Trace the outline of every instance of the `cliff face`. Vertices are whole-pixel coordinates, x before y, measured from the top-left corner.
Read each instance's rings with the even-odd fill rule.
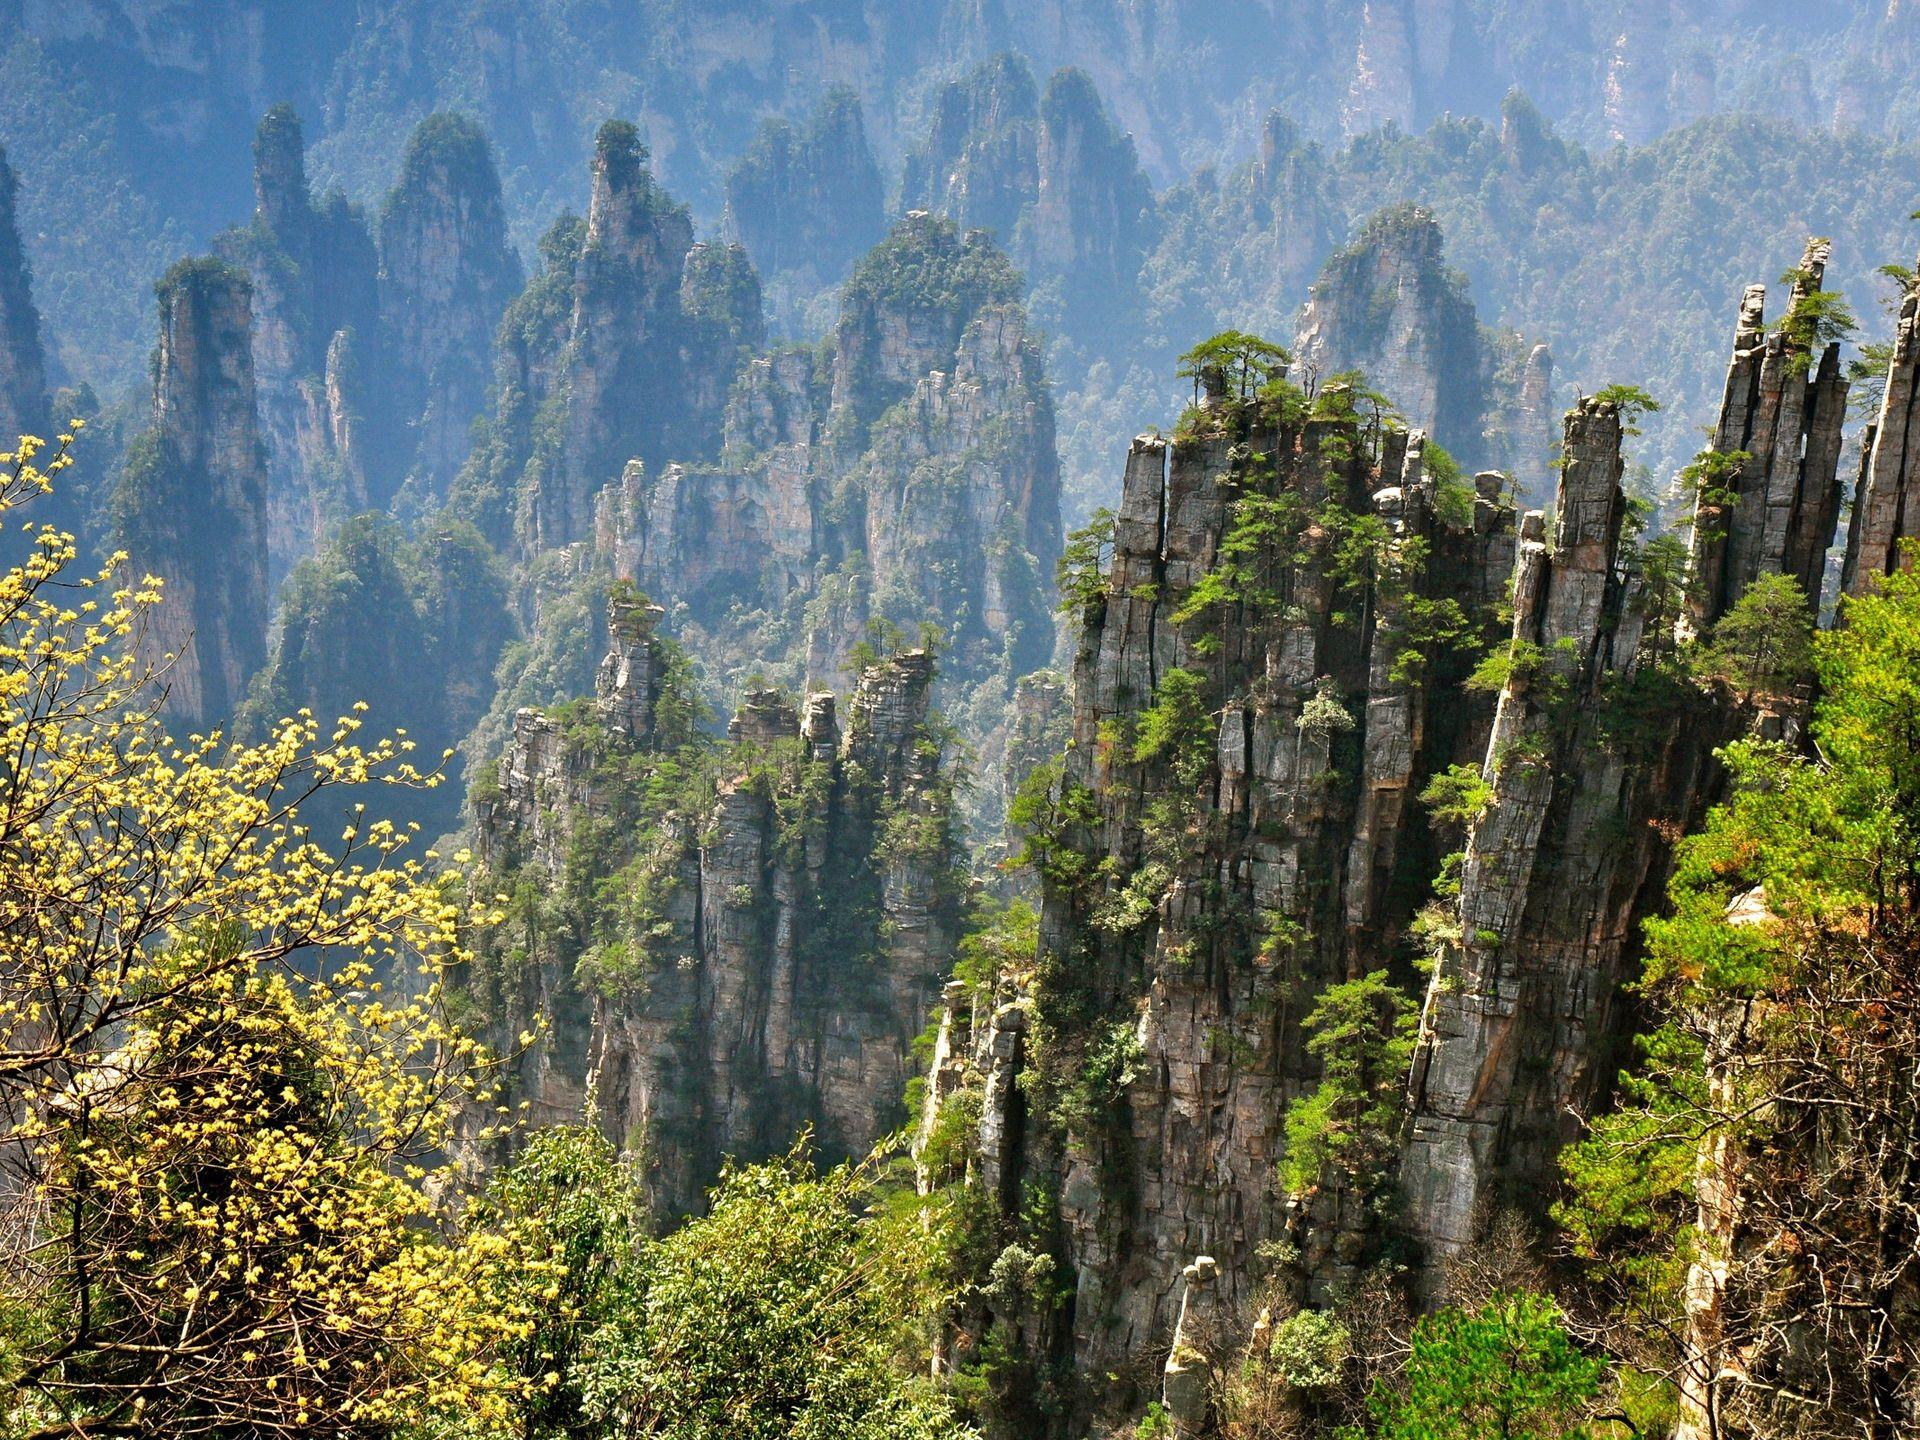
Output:
[[[4,151],[0,149],[0,449],[12,450],[18,437],[26,433],[49,439],[46,377],[40,330],[40,318],[32,298],[29,267],[21,244],[15,216],[16,179]]]
[[[270,577],[275,583],[323,542],[346,516],[392,504],[404,486],[412,510],[435,504],[468,451],[468,427],[486,405],[487,357],[503,308],[521,285],[517,262],[508,246],[499,184],[487,141],[471,123],[448,115],[432,115],[415,130],[374,232],[361,212],[334,192],[316,200],[309,192],[300,124],[290,107],[277,105],[262,119],[254,146],[256,207],[252,225],[220,236],[216,249],[251,276],[255,297],[254,355],[262,431],[268,452]]]
[[[476,793],[476,826],[488,884],[516,895],[506,929],[484,938],[478,969],[511,1029],[537,1012],[552,1016],[553,1030],[519,1064],[518,1083],[541,1121],[575,1119],[589,1096],[606,1132],[647,1153],[654,1204],[663,1216],[695,1209],[725,1154],[750,1159],[778,1151],[809,1124],[827,1155],[858,1155],[901,1120],[900,1097],[913,1068],[909,1050],[951,966],[960,906],[950,795],[927,726],[932,663],[923,652],[901,653],[866,670],[855,687],[842,736],[831,695],[811,695],[799,709],[775,690],[750,691],[718,746],[685,730],[685,663],[650,633],[660,611],[617,589],[607,621],[612,640],[593,700],[550,715],[522,710],[495,785]]]
[[[1031,72],[1019,57],[1003,53],[942,89],[925,143],[907,158],[903,189],[907,202],[953,218],[961,227],[990,229],[1037,288],[1059,290],[1066,324],[1077,332],[1126,312],[1125,298],[1136,290],[1141,259],[1151,240],[1152,195],[1130,138],[1113,123],[1090,76],[1076,68],[1058,71],[1039,95]]]
[[[215,251],[249,275],[253,297],[253,357],[259,425],[267,456],[269,577],[275,584],[341,520],[373,503],[368,467],[390,464],[390,428],[379,390],[362,388],[360,362],[379,356],[378,258],[363,216],[336,194],[316,202],[308,190],[301,125],[290,106],[275,106],[261,120],[254,143],[255,216],[251,225],[218,237]]]
[[[884,233],[884,186],[866,136],[859,99],[853,91],[839,87],[824,97],[802,129],[770,119],[726,180],[725,223],[729,238],[740,243],[763,276],[772,277],[797,270],[814,289],[838,281]]]
[[[568,341],[551,401],[565,408],[553,448],[528,458],[516,527],[519,543],[528,552],[564,545],[591,533],[593,493],[619,476],[630,459],[654,468],[672,459],[695,463],[712,455],[718,444],[721,415],[743,337],[712,321],[687,314],[682,295],[693,239],[691,217],[654,184],[633,126],[608,121],[597,138],[590,209],[574,272]]]
[[[403,727],[417,746],[414,759],[424,771],[440,764],[442,754],[464,739],[492,700],[494,666],[514,631],[508,574],[476,530],[463,523],[439,518],[411,537],[385,516],[365,514],[348,518],[317,552],[295,567],[278,596],[265,666],[243,707],[241,725],[257,734],[304,708],[325,724],[365,702],[370,731],[382,735]],[[432,836],[458,826],[463,759],[450,763],[447,784],[408,795],[407,811]]]
[[[1853,496],[1854,520],[1846,555],[1843,585],[1849,594],[1862,592],[1878,577],[1911,563],[1904,555],[1901,543],[1920,536],[1920,288],[1910,282],[1899,306],[1881,406],[1863,444],[1863,465]]]
[[[1410,424],[1426,428],[1468,464],[1478,464],[1482,457],[1491,367],[1463,281],[1443,265],[1441,231],[1429,212],[1405,206],[1371,217],[1352,243],[1335,254],[1312,289],[1294,349],[1301,365],[1327,374],[1356,369],[1403,410]]]
[[[1015,1332],[1027,1354],[1070,1360],[1075,1373],[1133,1375],[1171,1332],[1183,1266],[1202,1252],[1218,1260],[1218,1296],[1231,1312],[1273,1276],[1262,1244],[1299,1241],[1301,1297],[1369,1253],[1364,1206],[1323,1213],[1279,1190],[1286,1109],[1314,1078],[1301,1020],[1323,986],[1375,968],[1410,971],[1410,927],[1429,890],[1435,847],[1413,797],[1437,770],[1484,750],[1492,706],[1450,699],[1466,659],[1422,634],[1420,615],[1490,612],[1513,556],[1512,517],[1492,476],[1475,493],[1427,474],[1421,435],[1372,428],[1337,389],[1300,410],[1269,414],[1216,398],[1189,435],[1133,442],[1106,572],[1085,611],[1073,678],[1072,743],[1027,820],[1046,895],[1035,968],[954,1011],[950,1069],[933,1087],[976,1097],[978,1183],[1006,1201],[996,1240],[1055,1254],[1075,1292],[1059,1309],[1006,1304],[961,1326]],[[1019,1220],[1013,1197],[1037,1185],[1059,1205],[1052,1232]],[[1345,546],[1363,534],[1372,559],[1356,569]],[[1321,1249],[1300,1231],[1327,1226]]]
[[[636,580],[675,614],[674,624],[718,674],[762,671],[797,684],[834,685],[868,623],[912,629],[933,619],[949,647],[944,670],[957,695],[993,676],[1005,685],[1047,661],[1053,647],[1048,578],[1060,545],[1058,477],[1045,369],[1018,302],[1018,279],[989,241],[919,212],[857,266],[846,286],[830,354],[781,350],[749,362],[727,408],[724,447],[718,465],[631,466],[598,498],[594,550],[614,576]]]
[[[167,708],[183,721],[225,725],[265,656],[267,601],[267,478],[265,453],[256,422],[250,286],[244,274],[214,259],[177,264],[158,285],[160,338],[156,360],[151,426],[132,446],[114,503],[116,542],[129,553],[131,574],[152,573],[164,581],[163,598],[151,616],[146,646],[151,657],[178,656],[167,675]]]
[[[381,316],[404,393],[399,406],[408,423],[406,483],[421,504],[438,500],[467,454],[471,421],[484,410],[487,398],[488,355],[502,312],[523,284],[519,264],[508,243],[499,182],[487,138],[469,119],[435,114],[416,128],[378,222]]]
[[[1103,575],[1082,577],[1088,599],[1073,674],[1072,737],[1060,762],[1039,772],[1019,810],[1045,898],[1034,961],[949,994],[923,1135],[923,1183],[976,1185],[1002,1207],[980,1243],[1047,1256],[1073,1282],[1070,1302],[1002,1290],[963,1305],[941,1363],[968,1365],[983,1333],[1019,1356],[1019,1382],[996,1360],[1005,1432],[1047,1431],[1036,1410],[1137,1412],[1184,1303],[1197,1320],[1166,1370],[1166,1397],[1198,1426],[1208,1405],[1193,1355],[1230,1361],[1264,1303],[1328,1304],[1382,1257],[1407,1266],[1422,1290],[1506,1208],[1537,1216],[1561,1149],[1625,1061],[1637,937],[1666,880],[1670,844],[1718,795],[1714,747],[1751,726],[1792,734],[1795,698],[1759,701],[1694,679],[1682,652],[1759,577],[1785,575],[1816,596],[1837,510],[1838,350],[1807,326],[1825,254],[1809,251],[1770,335],[1759,289],[1748,294],[1694,529],[1699,596],[1682,585],[1675,541],[1641,541],[1627,524],[1620,402],[1587,399],[1565,418],[1551,538],[1541,511],[1515,519],[1497,472],[1467,488],[1427,458],[1424,438],[1369,421],[1343,389],[1251,401],[1221,368],[1202,373],[1203,402],[1178,438],[1134,441]],[[1293,1153],[1325,1082],[1306,1017],[1335,984],[1371,975],[1423,999],[1404,1116],[1350,1151]],[[1057,1206],[1057,1222],[1019,1207],[1036,1186]],[[1114,1380],[1046,1393],[1062,1371]]]

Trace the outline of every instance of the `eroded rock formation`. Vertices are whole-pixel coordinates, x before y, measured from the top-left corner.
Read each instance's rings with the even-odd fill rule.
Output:
[[[726,181],[726,226],[729,238],[742,244],[758,270],[768,277],[801,270],[816,288],[839,280],[883,234],[885,194],[882,179],[867,140],[859,100],[853,91],[838,87],[824,97],[802,129],[770,119]]]
[[[672,652],[651,631],[658,613],[617,590],[608,624],[615,638],[592,703],[549,714],[522,710],[496,783],[476,792],[476,824],[487,884],[520,895],[505,929],[483,938],[479,977],[508,1027],[545,1013],[553,1028],[518,1064],[516,1086],[541,1120],[573,1120],[589,1107],[609,1134],[647,1155],[654,1202],[663,1215],[694,1209],[725,1155],[752,1158],[783,1149],[807,1125],[828,1155],[857,1155],[901,1121],[912,1039],[923,1027],[953,962],[961,902],[949,790],[927,728],[932,661],[923,651],[898,653],[861,674],[840,729],[831,695],[813,694],[799,707],[777,690],[749,691],[720,746],[695,740],[672,712],[689,701]],[[684,777],[661,801],[667,775]]]
[[[15,220],[16,179],[4,151],[0,149],[0,450],[11,452],[19,435],[35,435],[47,439],[50,418],[39,314],[32,298],[29,269]]]
[[[151,425],[132,445],[113,508],[118,545],[130,554],[130,572],[159,576],[165,587],[142,640],[152,660],[174,657],[165,675],[168,711],[185,722],[226,723],[265,657],[267,613],[267,479],[265,450],[258,431],[253,363],[251,289],[245,273],[209,257],[176,264],[157,286],[160,322]]]
[[[345,518],[370,508],[387,509],[405,489],[407,508],[418,511],[436,504],[468,451],[468,428],[487,403],[487,353],[505,305],[520,286],[518,263],[507,243],[500,189],[487,140],[471,122],[449,115],[431,115],[416,128],[376,225],[335,191],[317,198],[309,192],[300,122],[284,104],[262,118],[254,146],[256,210],[251,224],[218,237],[217,252],[250,275],[255,297],[254,356],[260,424],[268,455],[270,576],[275,584],[303,557],[315,551]]]
[[[628,465],[596,502],[595,549],[614,575],[635,581],[708,639],[701,647],[708,664],[741,664],[818,685],[834,685],[870,619],[908,631],[931,619],[945,633],[948,675],[966,683],[1006,671],[1005,683],[1048,661],[1053,641],[1046,586],[1060,546],[1058,476],[1044,366],[1018,302],[1018,279],[986,238],[917,212],[860,264],[847,284],[829,357],[785,349],[749,362],[727,407],[719,464]],[[766,643],[784,630],[794,637],[782,653]]]

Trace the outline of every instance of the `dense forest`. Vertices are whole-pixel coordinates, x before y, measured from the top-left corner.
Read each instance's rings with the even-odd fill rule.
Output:
[[[0,731],[0,1439],[310,1435],[353,1440],[1452,1440],[1892,1440],[1920,1426],[1920,806],[1920,106],[1909,5],[1638,7],[1439,0],[1234,5],[533,4],[375,0],[296,13],[247,0],[0,4]]]

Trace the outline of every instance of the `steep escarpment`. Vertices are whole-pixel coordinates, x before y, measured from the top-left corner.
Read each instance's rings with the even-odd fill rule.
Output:
[[[435,115],[422,122],[412,135],[397,177],[378,218],[381,315],[403,389],[395,401],[407,422],[405,481],[416,505],[436,503],[467,456],[470,424],[485,408],[489,375],[486,357],[502,312],[523,284],[518,260],[507,243],[506,220],[490,145],[480,128],[461,116]]]
[[[1441,230],[1429,211],[1404,205],[1370,216],[1352,242],[1335,253],[1311,288],[1295,346],[1300,364],[1325,374],[1357,370],[1404,411],[1408,423],[1426,429],[1468,465],[1500,464],[1537,486],[1545,477],[1553,438],[1543,402],[1550,394],[1552,357],[1541,347],[1533,347],[1515,373],[1501,373],[1495,338],[1480,327],[1463,278],[1443,263]],[[1530,496],[1544,501],[1544,493],[1530,489]]]
[[[1130,138],[1115,125],[1089,75],[1072,68],[1054,73],[1041,94],[1024,60],[1002,53],[942,89],[925,142],[907,158],[902,194],[907,202],[950,216],[962,227],[990,229],[1073,334],[1087,334],[1118,321],[1137,285],[1140,262],[1152,239],[1152,196]]]
[[[610,120],[599,132],[593,163],[590,210],[583,229],[563,218],[541,244],[542,268],[512,305],[501,330],[494,416],[453,487],[452,504],[499,546],[511,542],[528,555],[583,539],[591,531],[593,496],[633,459],[650,466],[709,459],[718,447],[721,417],[741,349],[760,337],[760,293],[751,267],[740,260],[713,265],[710,247],[695,247],[691,217],[655,184],[633,125]]]
[[[523,709],[495,780],[476,789],[474,804],[484,886],[509,895],[505,925],[483,936],[472,984],[507,1033],[540,1013],[552,1028],[517,1064],[515,1087],[542,1118],[573,1120],[589,1105],[606,1131],[648,1157],[651,1200],[663,1216],[695,1209],[725,1155],[748,1158],[781,1151],[808,1125],[827,1154],[857,1155],[904,1119],[900,1098],[914,1066],[909,1050],[952,964],[962,901],[950,786],[927,710],[933,667],[924,651],[900,652],[862,672],[840,725],[833,696],[750,689],[721,743],[702,738],[691,726],[697,704],[681,652],[653,634],[660,612],[628,585],[613,590],[595,697],[547,714]]]
[[[518,264],[508,246],[498,180],[486,140],[471,123],[448,115],[432,115],[416,129],[376,225],[335,191],[315,199],[308,186],[300,122],[284,104],[262,118],[254,146],[256,207],[252,224],[219,237],[217,252],[250,275],[255,298],[254,348],[260,423],[268,454],[271,570],[275,583],[349,515],[390,506],[405,485],[413,509],[435,503],[468,450],[467,429],[486,404],[486,354],[502,311],[519,284]]]
[[[770,280],[780,279],[807,297],[841,280],[859,257],[883,238],[885,194],[882,178],[867,140],[859,98],[843,86],[825,95],[802,128],[777,119],[767,120],[726,180],[725,227],[729,239],[741,244],[759,272]]]
[[[727,405],[724,445],[717,464],[631,465],[596,501],[595,554],[613,576],[635,580],[668,607],[671,626],[715,674],[735,678],[757,671],[795,685],[837,685],[855,649],[870,630],[912,634],[929,621],[943,638],[950,713],[991,751],[1013,681],[1051,656],[1050,572],[1060,547],[1058,478],[1045,369],[1019,301],[1019,279],[988,239],[917,212],[862,261],[843,288],[839,322],[827,351],[779,350],[748,363]]]
[[[47,435],[47,389],[39,314],[32,297],[29,267],[20,241],[15,205],[17,182],[4,151],[0,149],[0,445],[10,449],[19,435]]]
[[[997,1203],[970,1238],[994,1269],[1045,1267],[1057,1282],[988,1285],[961,1306],[941,1362],[983,1374],[1004,1433],[1071,1433],[1091,1415],[1134,1413],[1161,1384],[1176,1422],[1205,1434],[1208,1364],[1231,1365],[1262,1311],[1336,1305],[1381,1266],[1425,1296],[1507,1210],[1539,1220],[1558,1157],[1626,1060],[1640,921],[1659,903],[1673,840],[1719,795],[1714,747],[1747,730],[1792,736],[1805,696],[1754,678],[1752,593],[1817,598],[1837,512],[1837,427],[1848,389],[1819,316],[1824,249],[1802,260],[1771,328],[1757,288],[1743,306],[1721,419],[1698,464],[1693,543],[1648,535],[1622,487],[1622,446],[1644,397],[1624,387],[1584,400],[1565,418],[1553,511],[1514,515],[1498,472],[1466,485],[1343,383],[1296,388],[1271,352],[1235,339],[1207,351],[1179,434],[1134,441],[1107,553],[1083,555],[1071,591],[1085,606],[1074,670],[1071,741],[1014,806],[1045,899],[1031,956],[950,992],[921,1151],[925,1184],[969,1186]]]
[[[132,445],[112,503],[116,544],[129,553],[131,574],[158,576],[165,587],[142,642],[153,661],[170,664],[165,678],[168,710],[187,723],[224,724],[264,658],[268,591],[266,454],[258,428],[253,364],[251,288],[244,273],[210,257],[180,262],[157,285],[161,334],[155,360],[151,424]]]

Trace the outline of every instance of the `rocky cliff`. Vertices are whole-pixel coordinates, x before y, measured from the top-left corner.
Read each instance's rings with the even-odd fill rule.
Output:
[[[245,274],[214,258],[182,261],[157,286],[161,335],[155,359],[151,426],[133,443],[113,501],[116,543],[130,555],[130,573],[157,575],[164,583],[163,597],[151,614],[143,644],[152,660],[174,657],[165,677],[168,711],[186,723],[225,725],[266,654],[268,488],[265,451],[258,428],[253,363],[251,288]]]
[[[1426,429],[1469,465],[1484,459],[1492,367],[1463,278],[1445,268],[1441,230],[1429,211],[1406,205],[1369,217],[1354,240],[1328,260],[1302,314],[1295,351],[1302,368],[1327,375],[1358,369],[1402,410],[1409,423]]]
[[[487,137],[469,119],[435,114],[416,127],[378,219],[380,317],[395,363],[394,381],[402,390],[396,401],[409,429],[400,443],[407,458],[402,474],[416,506],[435,506],[468,453],[471,422],[485,409],[489,376],[487,355],[505,307],[522,287],[522,271],[508,242],[499,181]]]
[[[725,228],[729,239],[741,243],[760,273],[769,279],[800,271],[795,283],[816,290],[838,282],[864,253],[881,239],[885,229],[883,181],[868,143],[858,95],[843,86],[827,93],[802,128],[769,119],[726,179]]]
[[[39,314],[32,298],[29,267],[21,245],[15,210],[16,180],[4,151],[0,149],[0,448],[12,450],[19,435],[28,434],[48,438],[48,398]]]
[[[655,468],[673,459],[696,464],[717,450],[722,412],[739,359],[738,348],[759,334],[758,285],[742,287],[751,269],[733,265],[731,286],[717,299],[704,269],[689,286],[689,263],[699,266],[690,216],[654,183],[633,125],[608,121],[596,140],[589,214],[572,269],[570,310],[563,353],[550,363],[550,390],[533,404],[554,406],[554,422],[540,437],[527,433],[528,454],[515,443],[532,371],[502,389],[495,427],[462,477],[462,486],[490,507],[512,500],[517,544],[528,554],[570,543],[591,533],[593,494],[618,477],[630,459]],[[568,277],[553,270],[558,253],[547,251],[547,271],[533,283],[542,296]],[[507,517],[494,510],[477,516],[488,534],[502,539]],[[517,329],[504,342],[530,360],[529,337]],[[684,297],[692,293],[708,307],[690,314]]]
[[[309,193],[301,124],[290,106],[278,105],[261,118],[254,144],[255,213],[250,225],[218,237],[215,251],[249,275],[253,297],[253,362],[259,425],[267,456],[269,577],[275,584],[341,520],[372,504],[379,477],[392,462],[391,415],[382,387],[365,384],[366,363],[381,364],[376,251],[363,215],[336,193],[317,200]]]
[[[1407,1270],[1420,1294],[1507,1209],[1537,1217],[1559,1151],[1616,1075],[1634,1026],[1623,988],[1634,972],[1640,922],[1662,894],[1670,844],[1718,795],[1713,747],[1748,728],[1792,735],[1804,697],[1727,685],[1689,668],[1688,636],[1709,635],[1759,577],[1785,576],[1816,599],[1837,514],[1838,424],[1846,403],[1835,347],[1813,326],[1825,252],[1814,248],[1794,271],[1779,321],[1769,329],[1758,288],[1743,305],[1721,418],[1701,467],[1690,589],[1685,545],[1640,534],[1621,486],[1632,396],[1585,399],[1565,418],[1551,532],[1541,511],[1516,518],[1497,472],[1465,485],[1429,460],[1424,435],[1383,424],[1341,384],[1304,391],[1269,374],[1260,400],[1228,359],[1197,377],[1203,398],[1175,438],[1134,441],[1108,553],[1075,587],[1086,600],[1073,678],[1071,742],[1016,806],[1045,899],[1033,960],[950,992],[921,1146],[924,1183],[973,1185],[1000,1205],[974,1238],[1001,1271],[1044,1263],[1061,1284],[990,1285],[959,1310],[941,1363],[983,1370],[1004,1433],[1071,1433],[1090,1413],[1138,1411],[1168,1354],[1165,1396],[1179,1423],[1204,1433],[1207,1363],[1231,1360],[1263,1307],[1336,1304],[1378,1263]],[[1343,1077],[1418,1008],[1404,1108],[1368,1112],[1336,1086],[1323,1006],[1362,998],[1373,1016],[1341,1040]],[[1898,349],[1886,410],[1900,412]]]
[[[508,246],[500,188],[487,141],[470,122],[449,115],[431,115],[417,127],[375,225],[334,191],[317,199],[309,192],[300,122],[284,104],[262,118],[254,146],[256,207],[252,224],[219,237],[217,251],[250,275],[256,299],[254,341],[260,422],[268,453],[271,576],[275,583],[349,515],[392,505],[404,485],[411,511],[434,506],[466,455],[471,422],[487,405],[488,350],[506,303],[520,288],[519,264]]]
[[[1847,546],[1843,583],[1848,594],[1862,593],[1877,578],[1911,562],[1903,554],[1903,543],[1920,537],[1920,286],[1909,278],[1900,299],[1880,407],[1863,443],[1863,466],[1853,494],[1853,522]]]
[[[799,706],[775,689],[749,690],[722,743],[695,734],[684,658],[652,633],[660,613],[629,587],[616,587],[607,620],[611,643],[592,699],[554,712],[521,711],[496,781],[475,791],[474,807],[485,886],[511,895],[507,925],[483,937],[474,980],[507,1033],[537,1013],[551,1017],[551,1031],[518,1062],[516,1086],[540,1120],[574,1120],[586,1106],[609,1133],[648,1157],[652,1201],[663,1216],[695,1209],[724,1156],[752,1158],[780,1151],[807,1125],[828,1155],[858,1155],[900,1122],[913,1042],[951,968],[960,912],[959,851],[940,747],[929,728],[930,656],[906,651],[867,668],[854,688],[842,731],[831,695],[811,694]]]
[[[930,621],[943,637],[950,714],[980,740],[996,725],[1015,678],[1046,663],[1053,648],[1048,577],[1060,547],[1058,475],[1044,366],[1020,305],[1018,278],[990,240],[917,212],[859,264],[842,291],[840,318],[826,353],[782,349],[748,363],[727,407],[724,444],[718,464],[630,465],[596,502],[595,552],[610,574],[637,581],[668,608],[676,633],[697,649],[711,673],[734,681],[753,670],[811,686],[838,686],[853,649],[872,626],[911,634]],[[977,717],[965,711],[988,681],[999,687]]]
[[[961,227],[991,230],[1037,289],[1057,290],[1067,326],[1077,334],[1118,318],[1137,286],[1141,260],[1152,239],[1152,195],[1130,138],[1115,125],[1089,75],[1074,68],[1056,72],[1041,95],[1024,60],[1002,53],[941,90],[927,137],[907,158],[902,191],[907,203],[952,217]]]

